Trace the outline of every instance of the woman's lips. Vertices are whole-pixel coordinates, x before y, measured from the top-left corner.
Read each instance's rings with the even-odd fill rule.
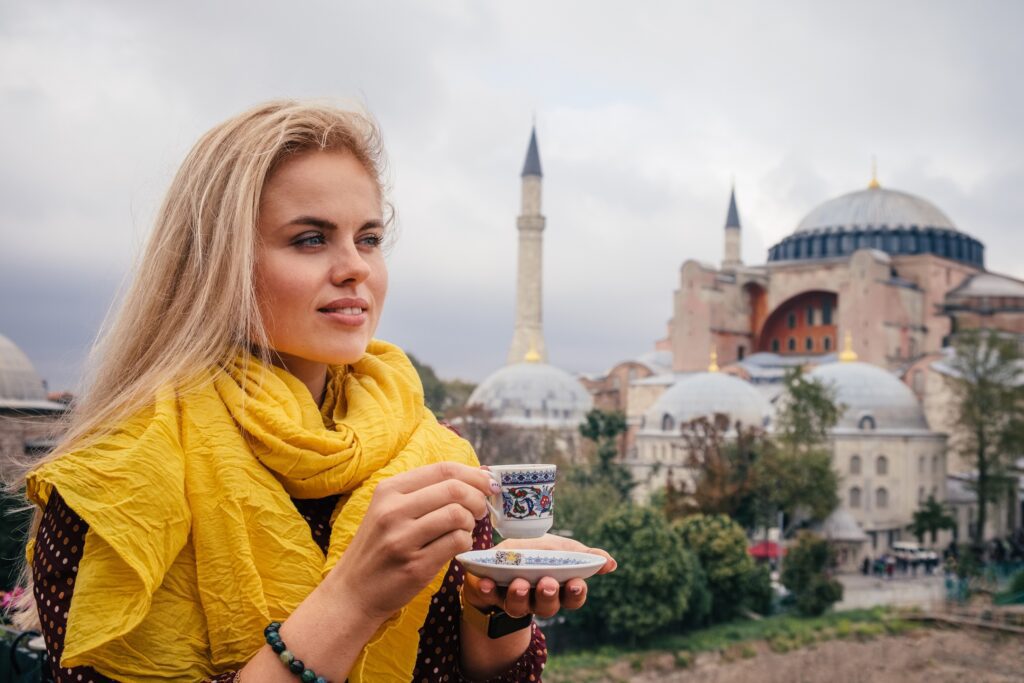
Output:
[[[319,312],[331,321],[342,325],[355,327],[360,326],[366,322],[368,316],[365,309],[357,307],[344,307],[340,308],[327,308],[319,309]]]

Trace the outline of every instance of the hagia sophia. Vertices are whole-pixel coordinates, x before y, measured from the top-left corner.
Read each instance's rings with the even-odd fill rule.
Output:
[[[951,374],[949,338],[960,330],[985,326],[1024,337],[1024,281],[985,270],[985,245],[961,230],[932,201],[870,181],[866,187],[812,206],[790,235],[769,248],[765,263],[746,264],[742,255],[742,226],[735,190],[729,198],[723,236],[723,258],[718,266],[687,259],[680,267],[678,288],[671,294],[666,338],[653,341],[647,353],[614,362],[599,376],[577,377],[548,363],[542,323],[543,176],[536,130],[532,131],[521,176],[515,324],[506,364],[479,383],[467,402],[484,408],[494,421],[519,429],[555,435],[565,449],[578,447],[578,424],[592,407],[625,412],[629,427],[622,444],[622,459],[633,475],[639,501],[664,486],[669,475],[682,482],[689,476],[679,426],[697,417],[723,413],[734,421],[770,430],[787,368],[800,366],[832,388],[845,412],[830,434],[834,465],[840,476],[840,506],[823,525],[828,536],[853,548],[845,563],[850,568],[864,556],[876,557],[910,535],[906,528],[919,504],[931,495],[948,506],[957,520],[955,536],[963,542],[973,534],[976,505],[969,463],[961,462],[950,447],[952,393],[943,378]],[[45,452],[51,442],[47,428],[65,412],[67,405],[49,398],[27,355],[0,335],[0,444],[5,456]],[[1024,516],[1024,458],[1018,458],[1016,491],[990,511],[987,536],[1004,536],[1021,527]]]

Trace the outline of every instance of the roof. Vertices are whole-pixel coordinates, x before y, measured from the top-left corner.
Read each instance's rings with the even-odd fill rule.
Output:
[[[525,161],[521,176],[534,176],[543,177],[536,135],[535,125],[531,132],[531,136]]]
[[[916,226],[920,227],[942,228],[955,231],[957,226],[940,209],[927,200],[905,192],[884,188],[861,190],[845,194],[822,203],[809,212],[798,225],[796,233],[822,228],[830,228],[861,226],[887,226],[891,228]]]
[[[495,421],[525,427],[574,427],[582,422],[593,404],[592,398],[580,381],[565,371],[549,364],[537,362],[525,362],[504,366],[483,380],[468,398],[467,405],[479,405],[492,412]]]
[[[768,424],[772,411],[769,401],[748,382],[731,375],[720,372],[702,372],[683,377],[661,395],[645,413],[645,431],[661,431],[667,425],[671,426],[669,431],[675,433],[680,425],[701,417],[709,417],[721,413],[729,416],[731,422],[739,421],[744,426],[764,427]],[[664,420],[667,415],[672,421]]]
[[[858,542],[868,541],[868,536],[848,511],[840,507],[833,511],[823,522],[821,531],[826,538],[833,541]]]
[[[26,354],[12,341],[0,333],[0,409],[19,411],[43,411],[63,412],[67,406],[48,400],[44,384]]]
[[[969,277],[959,286],[947,293],[947,298],[964,297],[968,298],[975,297],[1001,297],[1024,298],[1024,282],[1013,278],[993,273],[984,272],[975,274]]]
[[[741,228],[735,197],[735,189],[733,188],[731,192],[727,217],[725,227],[729,228],[730,227]]]
[[[835,429],[886,431],[929,431],[921,405],[913,391],[897,377],[880,367],[864,362],[836,362],[817,366],[809,373],[809,377],[820,380],[834,389],[836,403],[844,405],[844,411]]]

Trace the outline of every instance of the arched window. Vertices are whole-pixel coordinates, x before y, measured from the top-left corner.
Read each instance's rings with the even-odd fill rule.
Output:
[[[937,476],[940,472],[940,456],[936,454],[932,458],[932,472],[933,476]]]
[[[796,325],[796,312],[789,312],[787,318],[787,324],[789,329],[795,329]]]
[[[879,455],[876,460],[876,475],[888,475],[888,461],[885,455]]]
[[[855,509],[860,508],[861,504],[861,497],[862,493],[860,487],[852,487],[849,491],[849,507]]]
[[[788,350],[793,351],[797,350],[796,349],[796,341],[794,337],[790,337],[787,344]]]
[[[831,337],[827,336],[823,338],[823,347],[825,351],[830,351],[831,349]]]
[[[861,417],[858,423],[858,427],[862,430],[874,430],[876,425],[873,416],[867,415]]]
[[[849,469],[851,475],[857,475],[861,474],[861,459],[859,455],[855,454],[851,456]]]
[[[886,488],[880,486],[875,493],[875,503],[877,508],[882,509],[887,508],[889,503],[888,498],[888,492]]]
[[[810,351],[812,351],[814,346],[812,337],[809,336],[805,338],[805,350]]]
[[[771,348],[772,352],[778,353],[780,349],[779,339],[772,339],[771,342]]]
[[[668,414],[664,414],[662,421],[662,431],[669,431],[673,430],[675,426],[675,422],[672,416]]]

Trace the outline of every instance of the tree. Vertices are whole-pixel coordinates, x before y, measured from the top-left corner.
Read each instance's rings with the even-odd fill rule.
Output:
[[[758,461],[756,476],[758,483],[758,500],[784,512],[791,521],[800,516],[823,521],[838,505],[838,476],[832,465],[832,459],[828,444],[829,432],[837,423],[845,407],[835,402],[834,391],[819,380],[806,378],[800,366],[787,371],[773,436],[776,448],[768,450]]]
[[[1011,485],[1008,469],[1013,457],[1024,449],[1024,355],[1017,339],[991,330],[969,330],[957,334],[953,344],[956,353],[948,362],[954,373],[946,379],[955,397],[952,410],[955,425],[954,448],[975,470],[976,476],[973,485],[978,497],[977,538],[983,543],[989,505],[1000,501]]]
[[[699,564],[660,512],[649,507],[627,506],[604,518],[595,531],[594,543],[619,559],[619,566],[616,571],[590,583],[588,605],[569,617],[598,635],[627,639],[633,644],[686,617],[688,611],[695,607],[690,600],[699,577]]]
[[[933,495],[929,495],[928,499],[921,504],[918,510],[913,513],[913,522],[907,527],[917,539],[919,543],[923,543],[924,536],[930,533],[932,545],[936,544],[938,531],[945,529],[953,529],[957,526],[955,519],[949,515],[940,503],[936,501]]]
[[[752,590],[759,585],[753,574],[762,571],[755,564],[748,552],[748,540],[742,528],[726,515],[707,515],[697,514],[682,519],[674,525],[683,546],[696,554],[704,571],[711,598],[710,618],[714,621],[722,621],[741,613],[745,608],[754,608]]]
[[[446,412],[463,407],[476,386],[458,379],[447,381],[440,379],[436,374],[432,366],[421,363],[413,354],[409,353],[408,357],[419,375],[424,391],[424,400],[428,408],[439,417]]]
[[[793,594],[797,610],[806,616],[817,616],[823,613],[833,604],[843,598],[843,586],[826,574],[826,569],[831,563],[831,549],[826,541],[806,531],[800,533],[796,544],[790,548],[783,565],[782,582]]]
[[[620,435],[626,431],[626,417],[621,411],[606,412],[596,408],[589,411],[579,429],[581,436],[594,444],[596,457],[588,472],[580,472],[592,484],[602,482],[606,483],[619,492],[622,499],[628,498],[634,485],[630,471],[617,461]]]
[[[0,591],[9,591],[16,586],[24,559],[26,537],[31,518],[31,509],[27,508],[24,498],[19,498],[0,490]]]
[[[460,433],[473,447],[481,463],[487,465],[543,462],[540,456],[541,448],[546,449],[548,444],[544,442],[538,443],[545,435],[522,430],[495,420],[492,412],[480,405],[470,405],[457,410],[450,410],[447,416]]]

